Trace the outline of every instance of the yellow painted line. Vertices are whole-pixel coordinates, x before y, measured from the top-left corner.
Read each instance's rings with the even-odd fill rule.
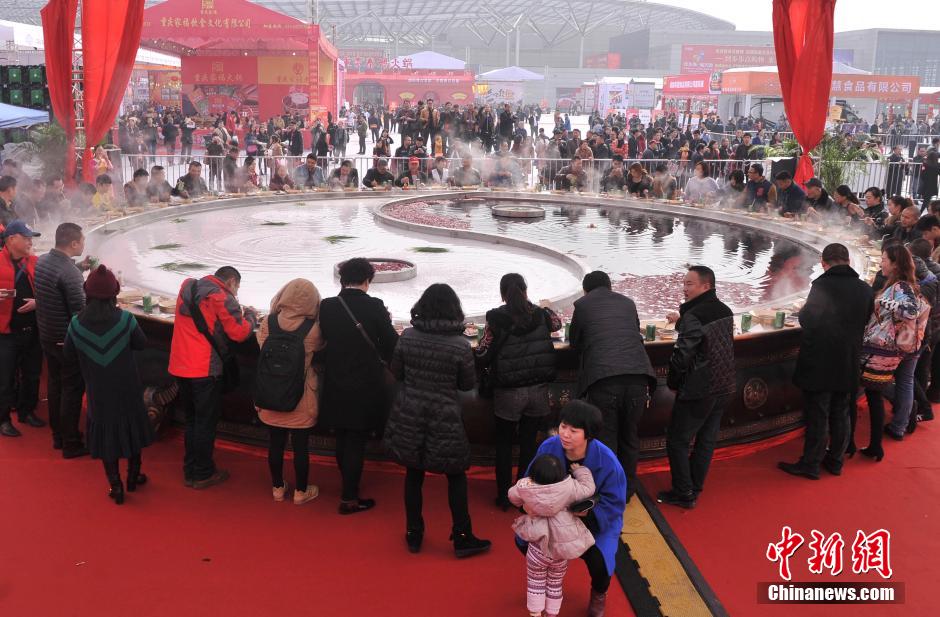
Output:
[[[624,525],[622,533],[622,541],[629,547],[631,557],[637,562],[640,573],[649,584],[650,593],[659,601],[663,615],[667,617],[711,617],[711,612],[690,580],[680,562],[661,534],[647,511],[635,496],[627,505],[624,515]]]

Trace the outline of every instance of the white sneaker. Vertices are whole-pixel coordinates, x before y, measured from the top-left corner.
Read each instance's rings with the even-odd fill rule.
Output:
[[[285,501],[284,500],[289,488],[287,481],[286,483],[285,481],[282,487],[273,487],[272,492],[274,501],[279,502]]]
[[[307,490],[302,492],[295,490],[294,492],[293,499],[294,505],[302,505],[311,501],[317,497],[319,493],[318,485],[308,485]]]

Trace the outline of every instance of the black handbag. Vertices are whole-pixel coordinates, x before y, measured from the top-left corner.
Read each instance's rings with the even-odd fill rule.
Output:
[[[196,328],[207,340],[212,348],[219,356],[223,364],[223,394],[236,390],[241,383],[240,372],[240,367],[235,356],[226,345],[220,344],[210,333],[202,311],[195,302],[194,295],[187,305]]]

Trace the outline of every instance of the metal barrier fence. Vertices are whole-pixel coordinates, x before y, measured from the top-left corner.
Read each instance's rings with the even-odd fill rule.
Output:
[[[815,163],[816,174],[826,182],[835,175],[826,166],[838,166],[841,170],[842,181],[860,195],[870,186],[880,187],[889,195],[919,196],[920,163],[891,163],[883,161]],[[149,169],[156,164],[165,168],[167,180],[172,184],[187,172],[190,159],[203,164],[202,176],[211,190],[230,193],[223,170],[225,157],[195,156],[191,158],[171,155],[114,155],[114,183],[124,183],[132,178],[135,169]],[[533,188],[539,184],[551,188],[556,174],[571,161],[564,159],[527,158],[487,156],[474,158],[473,166],[480,172],[484,184],[489,184],[497,171],[508,171],[515,188]],[[692,162],[661,159],[628,159],[624,161],[625,172],[633,163],[640,163],[651,176],[660,164],[664,164],[682,190],[692,174]],[[276,158],[264,157],[256,159],[260,188],[268,188],[276,165],[285,165],[293,177],[295,169],[305,163],[306,157],[283,156]],[[723,187],[727,182],[729,173],[736,169],[744,170],[748,164],[760,161],[768,178],[771,174],[771,161],[707,160],[710,175]],[[343,160],[350,161],[361,183],[376,159],[371,156],[355,156],[343,158],[325,157],[317,161],[326,178],[335,171]],[[581,162],[587,175],[587,190],[599,193],[601,180],[612,163],[609,159],[588,159]],[[389,171],[396,177],[407,168],[408,158],[390,158]],[[421,161],[421,171],[428,175],[430,182],[433,159],[426,158]],[[460,159],[447,159],[446,164],[449,174],[461,166]],[[245,156],[237,158],[237,167],[243,166]]]
[[[825,166],[839,166],[842,171],[843,182],[847,185],[857,194],[861,195],[870,187],[877,187],[883,190],[888,196],[897,195],[919,198],[919,185],[921,164],[908,162],[890,163],[885,160],[853,162],[843,161],[827,163],[815,162],[814,167],[817,176],[825,181],[833,175],[829,173]],[[831,193],[836,187],[829,187]]]
[[[932,140],[940,136],[936,134],[898,134],[866,133],[873,139],[881,142],[883,151],[890,151],[894,146],[899,145],[903,147],[905,156],[912,156],[915,152],[909,148],[915,148],[919,145],[925,145],[930,146]],[[734,133],[726,133],[708,132],[706,138],[720,142],[724,137],[732,141],[737,137]],[[794,138],[793,133],[781,131],[777,134],[784,140]],[[764,134],[767,139],[775,133],[771,129],[765,129]],[[758,131],[751,130],[743,132],[753,137]]]
[[[899,144],[905,150],[904,154],[908,155],[907,150],[913,145],[914,148],[919,145],[923,145],[930,146],[932,139],[940,137],[940,135],[932,134],[888,134],[872,133],[871,137],[882,142],[882,144],[886,149],[890,149]]]
[[[176,155],[129,155],[117,154],[113,173],[115,183],[123,183],[131,179],[136,168],[149,170],[156,165],[164,167],[168,181],[172,184],[180,177],[187,173],[190,160],[202,163],[202,176],[211,191],[230,192],[234,179],[228,181],[224,170],[226,157],[198,155],[187,157]],[[510,183],[496,178],[496,173],[508,172],[514,188],[534,188],[538,183],[551,188],[556,174],[571,160],[559,159],[504,157],[492,155],[474,158],[473,167],[479,171],[484,184],[498,183],[505,187]],[[305,164],[306,156],[256,157],[256,168],[261,188],[267,189],[278,165],[284,165],[292,176],[297,168]],[[624,174],[633,163],[640,163],[649,175],[653,175],[657,167],[662,164],[677,178],[679,189],[684,188],[693,171],[691,162],[662,159],[625,159]],[[350,161],[361,183],[369,169],[373,167],[377,157],[369,156],[323,157],[318,159],[318,164],[327,178],[336,171],[342,161]],[[612,164],[610,159],[584,159],[582,164],[587,176],[587,190],[599,193],[601,180]],[[744,170],[747,164],[759,161],[709,160],[707,164],[710,174],[722,187],[733,169]],[[408,158],[393,158],[388,159],[390,173],[397,176],[408,168]],[[430,178],[434,163],[433,158],[423,158],[420,170]],[[446,167],[450,174],[462,165],[460,159],[453,158],[446,161]],[[240,155],[236,160],[236,167],[241,168],[246,157]],[[759,160],[769,173],[769,162]]]

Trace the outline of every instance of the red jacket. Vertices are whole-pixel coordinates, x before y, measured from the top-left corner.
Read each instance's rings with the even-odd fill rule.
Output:
[[[190,300],[195,296],[195,302],[202,312],[208,328],[223,349],[229,340],[237,342],[245,341],[251,336],[256,325],[253,319],[246,318],[235,296],[227,289],[222,281],[214,276],[207,276],[201,279],[188,279],[182,284],[177,301],[169,364],[169,374],[183,378],[194,378],[217,377],[223,374],[223,361],[203,335],[197,330],[189,309]]]
[[[0,252],[0,289],[15,289],[15,267],[8,249],[5,246]],[[13,312],[14,298],[0,300],[0,334],[10,334],[10,323]],[[35,270],[37,259],[36,255],[30,255],[24,258],[26,261],[26,272],[31,287],[34,288]]]

